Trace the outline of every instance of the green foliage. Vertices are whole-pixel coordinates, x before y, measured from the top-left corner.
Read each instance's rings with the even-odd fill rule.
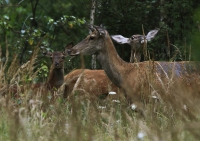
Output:
[[[79,94],[72,95],[69,101],[62,99],[63,90],[56,92],[57,100],[52,104],[41,100],[44,93],[40,90],[34,91],[30,84],[40,78],[45,79],[48,73],[50,63],[50,59],[35,51],[41,45],[50,50],[63,50],[65,45],[72,41],[76,43],[82,40],[88,33],[88,29],[83,28],[83,24],[88,20],[90,9],[90,0],[51,1],[41,1],[37,0],[23,1],[11,0],[7,2],[4,0],[0,0],[0,46],[2,50],[0,54],[0,64],[3,68],[0,72],[0,140],[8,140],[12,141],[21,140],[57,140],[61,141],[72,140],[81,140],[85,141],[96,140],[181,140],[199,140],[200,136],[199,131],[200,127],[199,122],[199,99],[185,92],[181,92],[181,97],[188,99],[189,111],[178,104],[181,100],[177,97],[163,102],[151,101],[145,105],[145,110],[146,118],[141,118],[139,114],[129,108],[127,104],[122,101],[115,103],[109,99],[102,101],[94,100],[90,100]],[[142,24],[145,33],[157,27],[161,28],[157,37],[148,47],[149,51],[154,54],[156,60],[188,60],[190,53],[190,44],[192,49],[191,59],[195,60],[199,59],[199,49],[200,43],[199,36],[200,9],[194,10],[198,1],[178,0],[174,1],[170,0],[165,0],[162,6],[159,0],[150,0],[98,0],[95,21],[96,26],[102,24],[108,29],[110,34],[121,34],[124,36],[129,37],[134,34],[142,34]],[[67,58],[65,72],[81,67],[80,57],[75,58]],[[15,84],[19,97],[11,97],[7,89],[10,85],[6,84]],[[125,45],[124,48],[124,54],[120,53],[124,59],[129,60],[129,55],[130,47]],[[85,57],[85,67],[90,69],[90,57]],[[160,22],[160,11],[164,10],[164,19]],[[144,138],[140,139],[138,133],[145,133]],[[14,59],[13,54],[18,54],[19,61]],[[1,96],[3,92],[6,92],[6,97]],[[123,50],[118,44],[117,50]],[[22,92],[21,84],[25,84]],[[10,53],[6,52],[7,47]],[[182,102],[185,108],[185,101]],[[33,59],[38,55],[36,60]],[[169,83],[163,84],[167,86]]]
[[[96,14],[96,23],[104,25],[108,30],[111,35],[120,34],[126,37],[130,37],[134,34],[143,34],[143,27],[145,35],[151,30],[157,28],[161,29],[158,34],[156,38],[148,46],[149,51],[152,58],[156,60],[185,60],[185,57],[188,61],[188,51],[186,57],[184,51],[185,40],[189,40],[188,34],[192,32],[195,27],[195,22],[193,18],[194,10],[197,6],[196,3],[198,2],[195,0],[188,1],[186,0],[175,0],[177,1],[169,0],[165,0],[161,1],[157,0],[152,1],[146,0],[142,1],[136,0],[135,1],[131,0],[99,0],[98,7],[98,11]],[[129,61],[130,51],[129,45],[123,45],[123,49],[121,46],[116,44],[118,50],[120,50],[119,53],[126,61]],[[181,53],[183,58],[178,57],[174,57],[178,49],[173,47],[176,46]]]
[[[73,35],[73,30],[77,30],[77,27],[80,26],[85,23],[84,17],[78,18],[72,15],[67,15],[61,12],[59,8],[65,9],[66,8],[70,9],[70,5],[61,5],[56,3],[48,2],[42,3],[44,2],[38,1],[38,5],[32,1],[30,2],[32,3],[22,1],[22,2],[17,4],[15,3],[19,1],[14,0],[13,1],[1,6],[1,15],[3,15],[0,19],[1,42],[5,41],[5,37],[12,37],[13,42],[18,44],[10,50],[11,52],[14,48],[16,50],[20,50],[25,47],[23,46],[24,42],[27,41],[29,46],[27,50],[31,50],[31,47],[38,43],[38,40],[42,38],[44,35],[48,35],[45,37],[48,42],[54,42],[51,40],[59,40],[64,38],[66,39],[69,34]],[[56,9],[52,7],[51,7],[47,9],[43,9],[43,4],[48,5],[53,4]],[[31,9],[32,5],[36,7],[35,11]],[[56,43],[56,46],[60,46],[62,47],[64,45]],[[59,14],[55,15],[52,13],[57,13],[55,12],[59,12]],[[68,44],[65,42],[65,43],[61,42],[64,44]],[[63,35],[61,36],[58,35]],[[51,47],[54,48],[56,47]]]
[[[148,44],[148,50],[151,57],[155,60],[197,60],[198,54],[193,50],[199,50],[192,46],[198,46],[198,33],[192,31],[196,28],[197,16],[198,10],[195,11],[197,0],[193,0],[189,1],[183,0],[174,1],[170,0],[166,0],[162,2],[158,0],[145,0],[141,1],[137,0],[97,0],[95,18],[95,24],[105,26],[111,35],[116,34],[120,34],[126,37],[129,37],[134,34],[143,34],[143,28],[146,35],[151,30],[157,28],[161,29],[154,40]],[[19,64],[20,65],[28,61],[34,49],[41,45],[52,50],[63,50],[66,44],[70,42],[79,43],[88,33],[88,29],[83,26],[85,22],[90,20],[89,19],[91,4],[91,0],[85,0],[84,2],[77,0],[67,2],[63,0],[58,2],[54,1],[46,1],[46,2],[38,0],[34,1],[19,1],[13,0],[9,1],[1,1],[0,10],[1,17],[0,18],[0,41],[2,48],[4,58],[5,56],[6,41],[8,45],[10,54],[9,58],[12,58],[12,54],[18,54]],[[130,49],[129,45],[121,45],[115,44],[120,56],[125,60],[129,62],[130,54]],[[80,58],[78,57],[73,59],[73,62],[66,60],[65,69],[67,73],[74,68],[80,68]],[[90,63],[91,57],[85,57],[85,68],[92,68]],[[38,64],[45,60],[48,62],[42,54],[38,54],[39,59]],[[192,53],[189,52],[191,47]],[[196,13],[196,17],[192,16]],[[96,67],[101,69],[101,66]]]
[[[38,79],[43,78],[43,81],[44,79],[47,78],[48,74],[49,74],[49,69],[48,66],[46,65],[46,62],[40,64],[40,66],[39,66],[39,70],[38,70],[38,77],[40,77]],[[37,78],[36,79],[37,79]],[[36,81],[37,81],[37,80]]]
[[[8,46],[10,60],[12,60],[13,54],[18,54],[19,66],[31,59],[30,57],[34,50],[40,46],[43,46],[50,50],[54,51],[60,50],[60,51],[64,50],[65,45],[71,42],[77,42],[83,34],[85,37],[84,30],[78,31],[85,22],[84,14],[80,18],[75,16],[71,13],[67,12],[71,10],[72,5],[69,1],[67,4],[61,4],[56,2],[50,1],[44,2],[37,0],[35,1],[31,0],[30,2],[26,1],[20,1],[12,0],[8,2],[3,2],[0,8],[0,14],[2,15],[0,18],[0,42],[2,49],[2,57],[5,57],[6,46]],[[41,52],[38,57],[39,59],[36,63],[40,64],[45,61],[45,56],[44,58]],[[51,63],[45,64],[49,66]],[[40,69],[44,71],[43,67]],[[69,13],[69,15],[65,14]],[[73,69],[72,67],[69,69]]]
[[[195,11],[194,19],[195,21],[196,27],[194,29],[192,34],[190,34],[190,38],[189,42],[190,40],[189,44],[191,47],[191,56],[192,60],[198,60],[199,62],[200,58],[200,54],[199,56],[200,48],[200,7],[198,7]]]
[[[148,33],[147,32],[157,27],[159,27],[159,9],[154,7],[157,7],[159,3],[158,1],[141,1],[125,0],[127,1],[121,0],[116,0],[112,1],[108,0],[100,0],[98,4],[98,8],[96,14],[96,23],[101,24],[107,28],[110,34],[111,35],[120,34],[124,36],[129,38],[130,37],[134,34],[143,34],[142,27],[143,25],[146,34]],[[129,61],[130,55],[130,49],[129,45],[121,45],[115,44],[119,53],[119,54],[124,60]]]

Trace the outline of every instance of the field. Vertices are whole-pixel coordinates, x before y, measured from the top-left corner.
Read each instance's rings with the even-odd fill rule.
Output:
[[[170,96],[171,94],[168,95],[168,99],[164,101],[158,99],[154,97],[145,103],[144,112],[145,116],[143,116],[127,104],[126,100],[122,99],[113,100],[112,95],[110,95],[105,99],[89,99],[76,93],[72,94],[68,100],[62,99],[63,87],[56,92],[56,97],[55,101],[51,102],[51,96],[49,92],[45,92],[40,89],[31,89],[32,84],[30,78],[33,79],[37,76],[38,71],[34,71],[35,67],[34,65],[37,59],[37,51],[35,51],[30,61],[20,67],[16,67],[17,59],[13,59],[10,64],[6,61],[0,60],[0,141],[57,141],[114,141],[135,141],[139,140],[150,141],[191,141],[200,139],[200,107],[199,96],[194,96],[182,91],[180,96],[176,98]],[[46,99],[44,99],[44,95],[48,95]]]

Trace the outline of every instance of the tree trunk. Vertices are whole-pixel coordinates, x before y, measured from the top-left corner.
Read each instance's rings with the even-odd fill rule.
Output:
[[[94,19],[96,4],[96,0],[91,0],[92,2],[91,10],[90,17],[90,24],[94,24]],[[93,53],[91,63],[91,67],[92,69],[96,69],[96,55],[94,54]]]

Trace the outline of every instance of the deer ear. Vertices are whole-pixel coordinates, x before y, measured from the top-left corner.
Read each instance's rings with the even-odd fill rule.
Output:
[[[73,42],[72,42],[68,44],[67,44],[65,48],[71,49],[73,46]]]
[[[146,39],[147,41],[151,41],[153,39],[160,29],[158,28],[159,29],[152,30],[147,34]]]
[[[44,47],[42,46],[41,45],[40,50],[41,50],[43,55],[49,57],[53,56],[52,55],[52,52],[51,52]]]
[[[125,44],[125,43],[129,44],[130,43],[129,38],[124,37],[121,35],[112,35],[111,38],[116,42],[120,44]]]
[[[106,34],[105,29],[102,27],[97,26],[90,24],[88,24],[88,27],[92,32],[97,31],[98,31],[99,35],[101,36],[105,36]]]
[[[66,55],[68,55],[69,50],[71,50],[73,46],[73,42],[69,43],[65,48],[65,49],[63,53]]]
[[[52,52],[48,51],[44,52],[43,51],[43,55],[47,57],[52,57]]]
[[[100,36],[101,36],[105,37],[106,33],[105,29],[102,27],[97,26],[93,26],[98,32]]]
[[[87,22],[88,29],[89,28],[92,32],[96,30],[95,29],[93,25],[92,24],[88,24]]]

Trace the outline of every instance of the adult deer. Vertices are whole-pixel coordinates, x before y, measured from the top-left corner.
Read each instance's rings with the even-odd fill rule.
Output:
[[[173,94],[174,98],[175,99],[183,93],[190,94],[196,94],[200,93],[200,73],[200,68],[199,63],[193,62],[155,62],[149,61],[137,63],[128,63],[122,60],[117,53],[109,34],[106,30],[101,27],[95,26],[90,26],[92,33],[83,40],[68,51],[69,55],[77,55],[81,53],[85,55],[97,54],[97,58],[110,80],[124,92],[126,98],[136,105],[140,105],[142,100],[149,97],[152,94],[156,95],[157,97],[169,95]]]
[[[151,41],[155,36],[158,33],[159,29],[154,29],[156,30],[151,30],[146,36],[137,34],[135,35],[133,35],[129,38],[127,38],[121,35],[113,35],[111,36],[114,41],[120,44],[129,44],[131,47],[131,53],[130,62],[140,62],[141,60],[141,53],[142,53],[144,48],[147,44],[147,42]]]
[[[75,70],[74,70],[65,76],[64,81],[65,81],[65,85],[64,98],[68,98],[68,96],[76,91],[78,91],[79,94],[83,94],[89,97],[90,98],[94,98],[99,97],[103,95],[108,95],[110,91],[118,93],[118,87],[111,82],[105,73],[105,71],[103,70],[97,70],[81,69],[77,69]]]

